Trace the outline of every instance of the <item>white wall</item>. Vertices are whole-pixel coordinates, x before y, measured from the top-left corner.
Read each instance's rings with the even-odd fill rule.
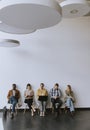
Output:
[[[53,87],[54,83],[58,82],[63,93],[65,89],[67,84],[71,84],[72,87],[75,93],[76,98],[77,100],[76,107],[90,107],[90,100],[89,102],[90,96],[90,17],[74,19],[64,19],[57,25],[51,28],[36,31],[36,32],[31,34],[25,35],[14,35],[6,34],[1,32],[0,34],[0,38],[12,38],[20,40],[21,44],[21,46],[17,48],[0,48],[0,108],[2,108],[6,105],[7,101],[7,93],[10,88],[11,90],[11,87],[12,83],[16,83],[18,86],[18,88],[21,92],[22,98],[27,83],[31,83],[35,91],[35,93],[41,82],[44,82],[47,89],[50,90],[51,87]]]

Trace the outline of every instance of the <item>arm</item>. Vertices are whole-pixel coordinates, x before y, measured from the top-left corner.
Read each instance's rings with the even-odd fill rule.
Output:
[[[25,99],[27,97],[26,92],[25,90],[24,95]]]
[[[37,100],[39,97],[39,88],[36,93]]]
[[[48,96],[48,91],[46,89],[46,96]]]
[[[7,97],[9,100],[11,96],[10,92],[11,94],[11,90],[9,90]]]
[[[31,97],[35,96],[34,95],[34,91],[32,90],[30,94]]]
[[[72,91],[70,95],[70,99],[71,98],[74,103],[75,101],[75,99],[73,91]]]
[[[18,100],[20,97],[20,91],[18,90],[16,90],[16,96],[15,96]]]
[[[53,89],[51,89],[50,92],[50,97],[53,98],[54,98],[53,93]]]

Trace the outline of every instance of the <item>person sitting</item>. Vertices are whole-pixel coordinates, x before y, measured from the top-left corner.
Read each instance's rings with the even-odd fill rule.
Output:
[[[25,104],[26,102],[31,112],[33,100],[34,95],[34,91],[32,89],[31,84],[28,83],[26,87],[26,89],[24,93],[25,101],[24,99]]]
[[[69,107],[69,109],[72,116],[73,116],[75,109],[74,110],[74,105],[75,101],[74,94],[70,85],[67,85],[67,87],[65,91],[65,96],[64,101],[65,99],[65,114],[67,111]]]
[[[59,110],[62,104],[62,100],[60,99],[61,97],[61,90],[59,88],[59,84],[57,82],[51,90],[50,89],[50,94],[52,105],[54,109],[54,111],[56,114],[57,117],[59,114]]]
[[[48,99],[48,93],[44,86],[44,83],[42,83],[41,82],[40,87],[37,91],[37,95],[40,109],[40,116],[45,116],[46,108],[46,103]]]
[[[17,102],[18,104],[18,100],[20,97],[20,92],[17,88],[16,90],[16,84],[12,84],[12,88],[13,89],[9,90],[7,97],[8,99],[8,103],[12,104],[11,117],[12,119],[14,117],[15,109]]]

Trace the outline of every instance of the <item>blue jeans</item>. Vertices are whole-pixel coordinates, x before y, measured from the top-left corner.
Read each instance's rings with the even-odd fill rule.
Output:
[[[73,102],[71,98],[67,98],[65,103],[66,107],[70,108],[70,112],[75,111]]]
[[[10,102],[12,105],[12,112],[15,112],[15,107],[18,101],[17,100],[14,96],[11,96],[10,98]]]

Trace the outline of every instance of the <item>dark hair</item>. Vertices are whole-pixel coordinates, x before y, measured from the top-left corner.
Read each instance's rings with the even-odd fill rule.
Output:
[[[13,89],[16,89],[16,84],[12,84]]]
[[[31,86],[30,82],[29,84],[28,82],[27,86]]]
[[[16,87],[16,84],[12,84],[13,87]]]
[[[44,86],[44,83],[40,83],[40,85]]]
[[[54,83],[56,84],[54,85],[58,87],[60,85],[58,83]]]
[[[71,91],[71,85],[67,85],[67,86]]]

